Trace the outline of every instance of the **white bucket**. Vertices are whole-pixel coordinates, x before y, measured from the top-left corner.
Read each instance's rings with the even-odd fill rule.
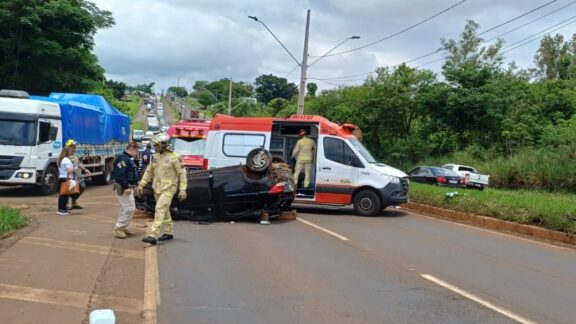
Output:
[[[115,324],[115,316],[113,310],[109,309],[99,309],[91,312],[89,318],[89,323],[92,324]]]

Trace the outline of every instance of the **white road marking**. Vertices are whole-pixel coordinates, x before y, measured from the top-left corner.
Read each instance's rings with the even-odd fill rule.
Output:
[[[345,241],[347,241],[350,240],[346,237],[335,232],[322,227],[313,223],[300,218],[301,217],[297,217],[296,219],[301,222],[312,227],[324,232],[339,239]]]
[[[531,324],[538,323],[524,317],[514,313],[506,308],[498,306],[492,303],[470,293],[462,289],[448,283],[431,275],[427,274],[419,274],[424,278],[436,284],[460,295],[467,298],[509,318],[516,321],[520,323]]]
[[[160,303],[159,280],[158,274],[157,253],[157,246],[146,247],[145,260],[144,296],[143,313],[144,324],[157,324],[157,319],[156,308]]]

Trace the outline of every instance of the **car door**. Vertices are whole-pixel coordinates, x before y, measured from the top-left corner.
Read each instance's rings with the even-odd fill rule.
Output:
[[[416,182],[425,183],[429,183],[434,184],[435,182],[435,178],[431,171],[426,167],[418,167],[409,172],[409,176],[410,180]]]

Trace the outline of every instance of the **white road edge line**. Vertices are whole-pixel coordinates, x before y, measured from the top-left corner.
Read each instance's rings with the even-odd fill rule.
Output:
[[[507,317],[520,323],[531,324],[538,323],[522,316],[518,315],[507,309],[496,305],[455,286],[448,283],[431,275],[427,274],[419,274],[424,278],[436,284],[460,295],[467,298]]]
[[[156,314],[157,305],[160,304],[159,283],[157,257],[157,246],[146,246],[145,259],[144,296],[143,311],[143,323],[148,324],[157,324],[157,312]]]
[[[300,218],[301,217],[297,217],[296,219],[301,222],[312,227],[324,232],[339,239],[345,241],[347,241],[350,240],[346,237],[337,233],[322,227],[313,223]]]

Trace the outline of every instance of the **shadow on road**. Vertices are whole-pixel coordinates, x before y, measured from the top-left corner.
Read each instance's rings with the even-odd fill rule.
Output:
[[[296,209],[299,213],[306,213],[319,215],[336,216],[346,216],[355,215],[354,210],[351,206],[341,207],[334,207],[320,206],[297,204],[291,206]],[[358,217],[367,217],[371,218],[380,217],[402,217],[407,215],[407,212],[399,208],[390,207],[385,209],[378,214],[374,216],[355,216]]]
[[[14,187],[0,187],[0,197],[43,197],[43,196],[38,189],[38,188],[33,187],[21,186],[16,186]]]

